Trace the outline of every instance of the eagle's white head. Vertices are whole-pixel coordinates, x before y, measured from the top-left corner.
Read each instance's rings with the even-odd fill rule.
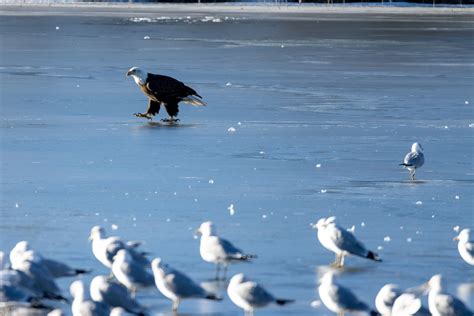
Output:
[[[133,67],[129,69],[127,73],[127,76],[132,76],[137,85],[144,85],[146,81],[147,73],[137,67]]]

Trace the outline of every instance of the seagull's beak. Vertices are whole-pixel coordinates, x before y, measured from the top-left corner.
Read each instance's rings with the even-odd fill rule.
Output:
[[[88,238],[88,240],[90,243],[93,239],[91,234]]]
[[[201,231],[199,230],[201,229],[197,229],[194,234],[197,238],[198,237],[202,235]]]
[[[459,241],[459,236],[457,236],[453,238],[453,241]]]
[[[317,229],[317,224],[310,224],[311,228],[316,229]]]

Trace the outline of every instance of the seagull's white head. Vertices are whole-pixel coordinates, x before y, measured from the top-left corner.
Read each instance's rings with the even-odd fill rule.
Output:
[[[84,284],[81,280],[77,280],[70,284],[70,292],[71,296],[75,299],[83,299],[85,294],[85,289]]]
[[[144,72],[144,71],[137,67],[133,67],[129,69],[127,73],[127,76],[132,76],[137,85],[144,85],[146,81],[147,73]]]
[[[111,310],[110,315],[111,316],[122,316],[126,315],[126,311],[123,308],[119,307],[115,307]]]
[[[215,236],[216,232],[216,228],[214,224],[212,222],[208,221],[202,223],[197,231],[197,233],[202,235],[203,236]]]
[[[235,275],[230,279],[229,284],[229,286],[236,285],[244,282],[245,280],[245,275],[242,273],[240,273]]]
[[[467,228],[465,228],[459,233],[460,234],[452,239],[457,240],[462,243],[466,243],[470,241],[470,234],[471,230]]]
[[[320,281],[321,285],[330,285],[334,283],[335,277],[334,273],[332,271],[328,271],[330,272],[325,273],[323,277],[322,277]]]
[[[92,241],[95,239],[102,239],[105,234],[105,229],[100,226],[94,226],[91,230],[89,238],[90,241]]]
[[[417,142],[416,142],[414,143],[413,144],[411,150],[413,152],[422,152],[423,150],[423,148],[421,144]]]
[[[114,263],[115,261],[124,262],[129,262],[131,261],[131,257],[128,251],[124,249],[122,249],[117,252],[117,254],[113,257]]]
[[[325,228],[329,225],[335,222],[336,218],[335,216],[332,216],[328,218],[323,218],[319,219],[317,223],[311,226],[315,229],[321,229]]]
[[[444,282],[443,278],[441,274],[437,274],[437,275],[432,276],[428,282],[427,283],[427,289],[430,291],[438,292],[442,292]]]
[[[155,276],[156,277],[164,278],[166,274],[165,268],[166,269],[167,267],[165,263],[164,264],[161,258],[156,258],[152,260],[151,265],[153,273]]]
[[[30,250],[29,244],[28,241],[19,241],[12,250],[12,252],[21,253],[23,253],[29,250]]]
[[[108,277],[103,275],[100,275],[93,278],[90,284],[90,292],[91,298],[95,301],[99,302],[103,302],[102,290],[106,289],[109,285]]]
[[[20,263],[26,260],[25,255],[30,249],[29,244],[27,241],[20,241],[11,250],[9,255],[12,266],[15,270],[20,264]]]

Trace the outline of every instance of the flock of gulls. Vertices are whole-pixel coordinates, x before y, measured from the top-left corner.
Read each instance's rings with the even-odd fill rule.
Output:
[[[141,251],[141,242],[126,241],[117,236],[107,237],[102,226],[93,226],[89,238],[92,244],[92,252],[95,258],[110,271],[110,275],[96,275],[87,287],[80,277],[70,284],[70,297],[65,296],[57,284],[56,278],[75,277],[92,271],[70,267],[64,263],[45,257],[31,247],[27,241],[20,241],[10,252],[8,261],[4,252],[0,252],[0,316],[7,315],[17,307],[46,310],[49,316],[65,315],[65,311],[51,308],[47,303],[53,299],[70,303],[72,316],[93,316],[148,315],[147,308],[137,300],[136,293],[145,288],[156,287],[162,295],[170,300],[172,312],[177,312],[181,301],[189,299],[203,299],[218,302],[225,298],[218,293],[212,293],[184,273],[169,265],[160,258],[150,259],[145,251]],[[322,246],[335,254],[334,268],[322,276],[318,290],[321,301],[329,310],[339,315],[347,313],[394,316],[423,315],[446,316],[473,316],[473,312],[459,299],[445,291],[442,275],[435,275],[426,283],[403,290],[393,283],[383,286],[375,298],[376,311],[367,303],[362,301],[348,288],[338,283],[335,271],[345,266],[345,257],[356,256],[379,262],[383,261],[378,254],[368,249],[355,235],[353,230],[344,228],[338,225],[335,217],[320,218],[312,227],[317,230],[317,237]],[[134,67],[127,72],[149,98],[149,106],[146,113],[137,113],[137,117],[151,119],[163,106],[170,117],[166,121],[174,123],[178,112],[178,103],[182,101],[199,106],[205,105],[196,91],[171,77],[151,74]],[[203,222],[196,233],[200,235],[200,254],[203,260],[216,265],[216,280],[226,280],[228,266],[234,263],[252,261],[257,255],[244,253],[229,241],[218,236],[215,225],[211,222]],[[260,284],[248,278],[243,273],[237,273],[228,280],[227,297],[247,315],[253,315],[255,310],[271,304],[286,305],[295,300],[276,297]],[[423,148],[415,142],[401,165],[407,169],[411,180],[415,180],[415,171],[424,165]],[[458,249],[461,256],[469,265],[474,266],[474,248],[469,229],[463,229],[455,238],[458,242]],[[428,307],[423,307],[421,297],[428,294]]]
[[[145,288],[155,287],[172,302],[172,311],[176,313],[182,300],[193,299],[204,299],[218,302],[224,299],[219,294],[210,292],[184,273],[174,268],[159,258],[149,259],[147,253],[141,250],[141,242],[126,241],[116,236],[107,237],[104,228],[95,225],[91,230],[89,238],[92,244],[92,252],[95,258],[110,271],[110,275],[98,275],[93,278],[88,288],[80,278],[70,283],[70,293],[72,300],[64,295],[56,283],[56,278],[75,277],[92,271],[76,268],[45,256],[30,247],[27,241],[19,241],[10,252],[8,261],[4,252],[0,252],[0,312],[2,316],[19,307],[49,310],[48,316],[60,316],[66,314],[61,310],[50,307],[47,302],[54,300],[70,303],[72,316],[94,316],[147,315],[147,308],[136,299],[136,293]],[[358,299],[352,291],[337,282],[335,270],[331,270],[322,276],[318,290],[321,301],[329,310],[339,315],[347,313],[394,316],[423,315],[446,316],[472,316],[473,312],[459,299],[445,291],[442,275],[435,275],[426,283],[403,290],[394,284],[388,284],[382,287],[375,299],[376,312],[368,304]],[[381,258],[374,252],[367,249],[362,242],[358,240],[351,229],[346,229],[338,225],[335,217],[320,218],[312,227],[317,230],[317,238],[323,247],[335,253],[335,262],[330,265],[335,269],[344,267],[344,257],[355,256],[381,262]],[[216,265],[216,280],[225,280],[227,269],[230,264],[249,261],[255,259],[256,255],[246,254],[227,240],[218,236],[215,225],[211,222],[203,222],[195,233],[200,235],[200,254],[203,260]],[[284,305],[294,301],[276,297],[260,284],[247,278],[242,272],[230,277],[227,288],[227,295],[233,303],[244,311],[245,315],[253,315],[255,310],[271,304]],[[471,240],[470,229],[465,228],[454,239],[458,241],[458,249],[461,256],[468,264],[474,266],[474,244]],[[428,308],[423,307],[421,297],[428,294]],[[225,271],[220,273],[221,265]]]

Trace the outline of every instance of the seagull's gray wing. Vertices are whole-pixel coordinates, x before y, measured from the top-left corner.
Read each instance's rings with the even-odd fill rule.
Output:
[[[113,282],[109,282],[107,288],[102,292],[103,302],[113,307],[122,307],[127,311],[133,313],[140,313],[144,310],[142,306],[134,299],[130,295],[127,289],[121,285],[117,283]]]
[[[237,260],[243,257],[242,251],[233,245],[233,244],[226,240],[217,236],[210,236],[206,238],[205,248],[207,252],[214,254],[218,259],[225,260],[230,260],[234,259]]]
[[[64,263],[55,260],[44,258],[43,257],[42,263],[51,273],[54,278],[73,276],[77,274],[75,269],[71,267]]]
[[[47,268],[34,262],[26,261],[23,266],[22,271],[31,278],[33,282],[38,288],[44,292],[49,294],[60,295],[60,290],[53,277]]]
[[[155,284],[153,275],[149,272],[146,269],[143,265],[133,261],[129,262],[124,262],[120,268],[129,278],[132,283],[141,285],[145,287],[149,286],[153,286]]]
[[[447,316],[472,316],[473,312],[469,310],[465,304],[460,300],[455,297],[448,295],[441,294],[435,297],[435,301],[436,309],[439,311],[440,315]]]
[[[209,295],[202,287],[187,276],[179,271],[173,269],[171,272],[164,277],[164,282],[167,288],[178,296],[178,297],[185,298],[195,297],[200,298],[204,298]]]
[[[358,240],[356,238],[352,233],[336,225],[330,225],[327,229],[328,235],[330,238],[338,248],[343,250],[351,254],[363,257],[367,257],[368,251],[362,243]]]
[[[267,291],[261,286],[255,282],[248,281],[238,285],[235,289],[236,293],[244,300],[248,302],[252,306],[264,306],[270,303],[275,301],[275,298]]]
[[[466,242],[468,243],[465,243],[465,248],[470,255],[474,257],[474,243],[470,242]]]
[[[370,310],[369,306],[363,302],[359,301],[359,299],[348,289],[345,288],[345,287],[338,285],[330,287],[329,294],[336,303],[341,307],[346,310],[353,311],[366,311]]]
[[[424,163],[424,154],[420,152],[411,152],[407,154],[404,159],[404,165],[407,166],[412,166],[417,168],[421,167]]]

